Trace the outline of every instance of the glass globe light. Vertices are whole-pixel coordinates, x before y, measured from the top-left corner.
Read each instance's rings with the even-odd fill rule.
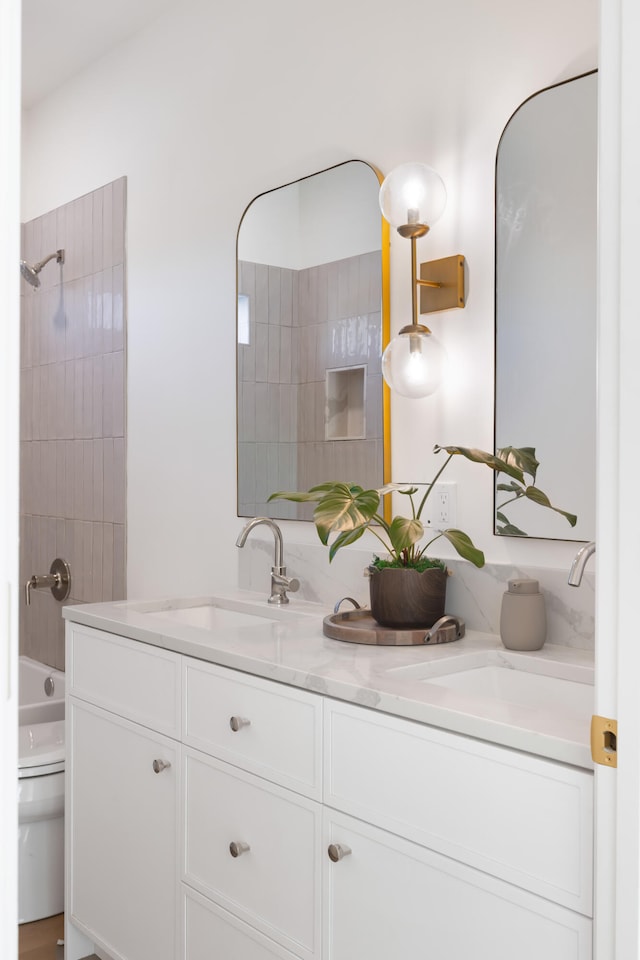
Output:
[[[382,362],[382,372],[385,380],[391,389],[400,395],[413,399],[429,396],[437,390],[442,380],[446,361],[446,353],[443,347],[427,328],[420,326],[408,326],[392,339],[383,353]]]
[[[397,228],[410,224],[420,224],[427,228],[424,233],[439,219],[445,209],[447,196],[444,182],[437,172],[424,163],[410,162],[396,167],[384,180],[380,190],[379,201],[382,214],[391,225]]]

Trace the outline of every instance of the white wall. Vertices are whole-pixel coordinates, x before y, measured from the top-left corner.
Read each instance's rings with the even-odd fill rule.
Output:
[[[455,360],[456,377],[436,399],[393,402],[393,471],[395,479],[428,479],[433,472],[431,449],[435,442],[491,447],[493,434],[493,192],[495,151],[502,128],[518,104],[537,89],[596,66],[596,0],[540,0],[534,8],[507,0],[461,0],[456,4],[423,0],[397,0],[392,9],[380,0],[327,0],[323,5],[301,5],[299,0],[250,0],[222,7],[207,0],[188,0],[30,111],[25,121],[23,215],[26,220],[126,173],[128,180],[128,437],[129,596],[198,592],[235,579],[234,539],[241,524],[235,514],[235,243],[238,222],[249,200],[263,191],[347,159],[362,157],[386,172],[401,162],[418,158],[437,168],[448,186],[449,204],[442,219],[420,246],[423,260],[463,252],[470,266],[467,309],[430,318],[430,324]],[[567,567],[575,545],[501,540],[491,536],[491,474],[457,463],[448,478],[458,480],[458,524],[476,539],[490,560]],[[406,323],[410,307],[408,246],[398,238],[392,245],[392,328]],[[284,524],[287,541],[317,542],[311,525]]]

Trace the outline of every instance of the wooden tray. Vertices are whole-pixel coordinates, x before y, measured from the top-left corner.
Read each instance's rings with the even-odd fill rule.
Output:
[[[323,633],[333,639],[356,643],[384,645],[419,645],[451,642],[464,636],[465,630],[464,622],[459,618],[455,619],[459,622],[443,626],[430,638],[426,640],[427,628],[406,630],[383,627],[374,620],[369,609],[359,609],[336,613],[326,616],[323,621]]]

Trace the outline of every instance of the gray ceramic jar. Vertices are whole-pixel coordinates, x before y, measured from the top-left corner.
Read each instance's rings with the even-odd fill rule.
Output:
[[[541,649],[546,639],[546,614],[544,596],[540,593],[538,580],[529,579],[513,579],[508,582],[508,591],[503,594],[500,622],[500,634],[503,644],[507,649],[529,651]]]

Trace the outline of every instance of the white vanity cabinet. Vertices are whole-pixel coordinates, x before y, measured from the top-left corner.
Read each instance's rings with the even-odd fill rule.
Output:
[[[591,960],[592,818],[592,774],[588,771],[471,738],[71,623],[69,627],[69,906],[71,922],[117,960],[212,960],[396,960],[425,956],[440,960]],[[153,758],[171,764],[155,775]]]
[[[591,775],[587,772],[329,699],[325,703],[325,800],[324,847],[334,855],[325,862],[323,909],[325,960],[347,960],[362,956],[370,960],[425,955],[442,960],[485,958],[493,960],[588,960],[591,956]]]
[[[178,954],[176,883],[178,866],[180,754],[179,750],[180,656],[70,623],[67,635],[66,811],[67,835],[66,960],[76,960],[90,952],[81,941],[74,947],[74,930],[79,930],[91,942],[117,960],[174,960]]]

